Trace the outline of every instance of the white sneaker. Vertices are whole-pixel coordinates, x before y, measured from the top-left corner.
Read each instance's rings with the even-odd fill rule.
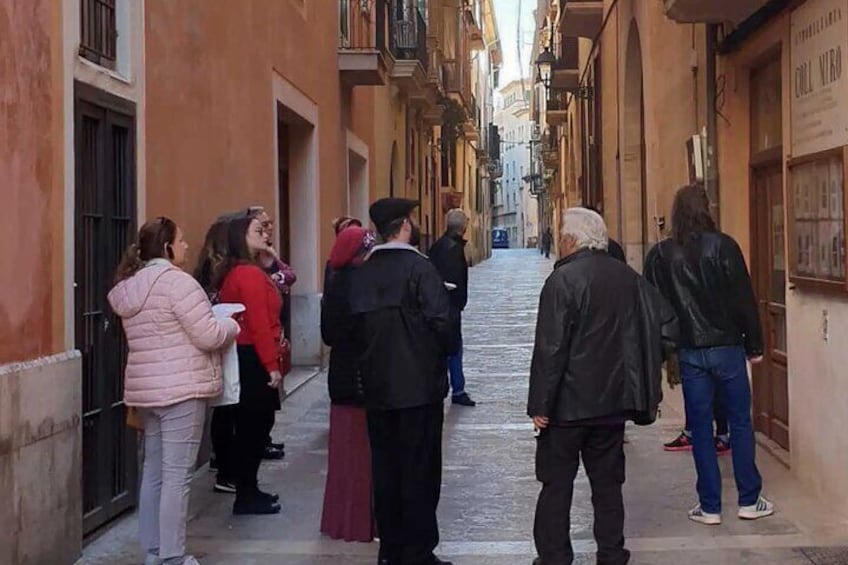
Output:
[[[754,520],[770,516],[774,514],[775,510],[774,504],[761,496],[755,505],[740,507],[738,513],[738,518],[745,520]]]
[[[721,525],[721,514],[713,514],[704,512],[699,504],[687,513],[690,520],[706,525]]]
[[[199,561],[193,556],[187,556],[183,563],[183,565],[201,565]]]

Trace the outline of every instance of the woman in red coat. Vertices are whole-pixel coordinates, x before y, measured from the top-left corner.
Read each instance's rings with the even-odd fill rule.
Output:
[[[220,281],[219,301],[223,303],[241,303],[247,308],[240,318],[241,332],[237,340],[241,390],[236,419],[235,458],[236,499],[234,505],[234,514],[271,514],[280,512],[277,495],[265,493],[258,488],[258,471],[265,449],[267,438],[274,421],[274,414],[279,402],[278,388],[282,380],[280,369],[280,346],[282,331],[280,320],[282,299],[275,285],[257,262],[259,255],[268,251],[264,230],[259,219],[247,217],[231,220],[228,230],[228,255],[216,279]]]

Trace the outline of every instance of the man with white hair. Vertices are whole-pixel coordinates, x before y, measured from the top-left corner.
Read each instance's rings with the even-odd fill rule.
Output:
[[[572,563],[574,557],[569,535],[573,485],[581,458],[590,482],[595,513],[594,533],[598,548],[597,563],[605,565],[622,565],[628,562],[631,554],[625,549],[622,487],[625,478],[624,427],[627,419],[646,426],[655,420],[661,393],[662,338],[673,337],[674,312],[657,291],[630,267],[607,254],[608,234],[603,219],[595,212],[580,207],[565,211],[559,247],[561,257],[541,292],[529,387],[528,412],[537,430],[536,476],[543,485],[537,505],[533,537],[539,554],[536,565],[564,565]]]
[[[463,365],[461,314],[468,302],[468,265],[464,250],[467,243],[464,237],[467,230],[468,218],[462,210],[457,208],[449,211],[446,216],[446,232],[429,250],[430,259],[446,283],[450,283],[451,317],[454,324],[454,332],[458,342],[456,352],[448,358],[448,366],[453,404],[471,407],[477,405],[465,390],[465,381]]]

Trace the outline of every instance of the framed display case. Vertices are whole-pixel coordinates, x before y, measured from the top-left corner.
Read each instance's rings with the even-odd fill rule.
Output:
[[[845,192],[845,164],[848,160],[848,147],[827,151],[791,160],[789,164],[788,205],[788,218],[787,233],[790,248],[789,281],[800,288],[816,288],[824,290],[848,291],[848,281],[846,277],[845,214],[846,203]]]

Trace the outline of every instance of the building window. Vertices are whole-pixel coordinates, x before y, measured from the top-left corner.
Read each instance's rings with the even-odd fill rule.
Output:
[[[114,70],[117,57],[117,29],[115,0],[81,0],[80,7],[81,12],[80,49],[81,56],[95,63]]]

